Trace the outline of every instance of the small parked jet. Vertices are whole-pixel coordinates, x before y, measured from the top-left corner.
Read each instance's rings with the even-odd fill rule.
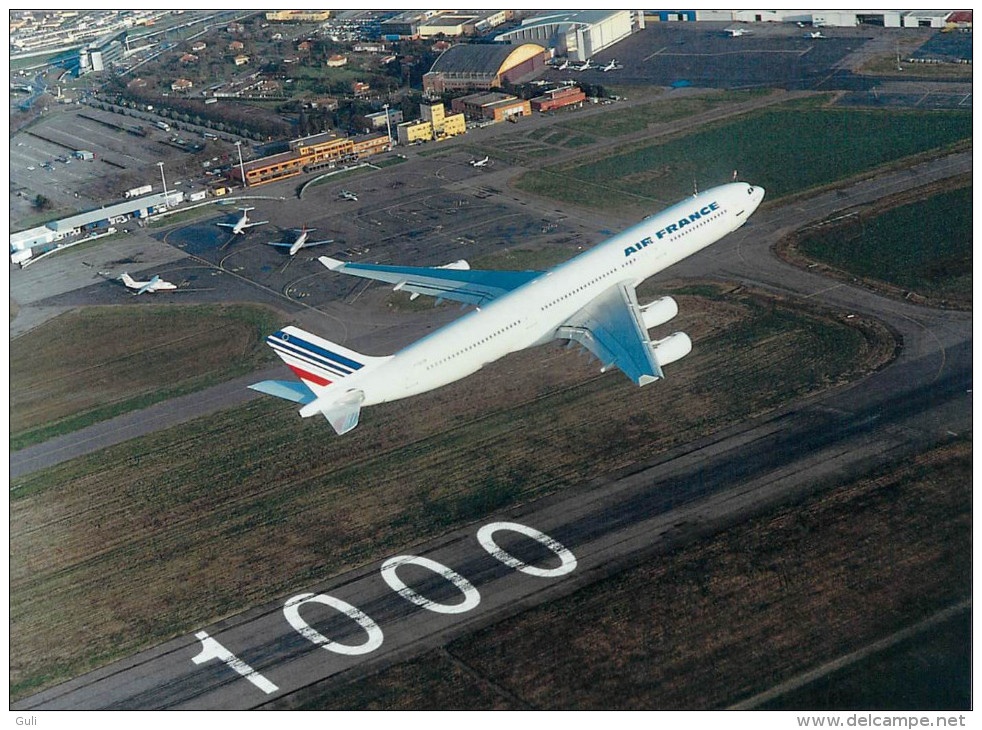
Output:
[[[161,280],[159,276],[154,275],[150,281],[135,281],[128,273],[124,272],[119,278],[127,288],[136,290],[135,295],[160,291],[176,290],[177,286],[175,284]]]
[[[566,70],[569,66],[569,62],[568,58],[564,58],[561,63],[556,64],[552,67],[557,71]]]
[[[807,33],[805,37],[812,39],[824,39],[825,37],[821,31],[811,32]]]
[[[244,207],[237,210],[242,211],[242,216],[234,223],[220,222],[215,225],[222,227],[230,228],[233,234],[244,234],[246,229],[267,223],[268,221],[262,221],[250,222],[248,218],[248,212],[256,209],[252,207]]]
[[[682,331],[653,341],[647,330],[670,321],[678,312],[678,304],[668,296],[640,305],[634,290],[646,279],[706,247],[742,226],[761,203],[765,190],[743,182],[721,185],[690,197],[549,271],[505,271],[471,270],[466,260],[440,267],[416,267],[348,263],[329,257],[318,258],[330,271],[388,282],[395,290],[462,302],[477,308],[389,357],[367,356],[290,325],[268,336],[266,341],[303,382],[266,380],[248,387],[301,405],[301,417],[323,414],[339,435],[357,426],[361,407],[410,397],[462,379],[510,353],[558,339],[581,345],[601,362],[601,373],[616,366],[640,387],[665,377],[663,368],[689,354],[693,344]]]
[[[722,31],[730,36],[728,37],[738,37],[751,34],[752,32],[751,30],[740,28],[728,28]]]
[[[305,223],[301,229],[291,229],[299,232],[296,238],[292,243],[282,242],[267,242],[270,246],[289,248],[289,255],[293,257],[300,249],[325,244],[332,243],[333,239],[318,241],[307,241],[310,232],[317,229],[307,229]]]
[[[473,167],[483,167],[489,164],[489,156],[486,156],[482,159],[478,159],[472,160],[468,163]]]
[[[617,63],[616,59],[612,59],[609,63],[599,69],[602,72],[606,72],[618,70],[622,69],[624,67],[622,65]]]
[[[590,59],[588,59],[578,66],[572,66],[570,70],[577,71],[584,71],[588,70],[592,67],[592,63]]]
[[[358,201],[358,198],[356,194],[350,191],[346,190],[341,190],[339,194],[340,197],[346,200],[354,201]]]

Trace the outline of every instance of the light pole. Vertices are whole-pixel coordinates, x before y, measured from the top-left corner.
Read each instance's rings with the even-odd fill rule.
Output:
[[[238,153],[240,165],[240,172],[242,183],[244,188],[248,187],[245,176],[244,169],[243,160],[241,150],[241,140],[236,140],[235,144],[238,150]]]
[[[383,104],[383,109],[385,112],[386,117],[387,133],[389,143],[388,147],[391,152],[392,146],[391,127],[390,122],[389,107],[389,103]]]
[[[166,183],[164,175],[163,167],[164,163],[159,161],[157,164],[160,169],[163,190],[164,196],[164,205],[168,205],[168,197]]]

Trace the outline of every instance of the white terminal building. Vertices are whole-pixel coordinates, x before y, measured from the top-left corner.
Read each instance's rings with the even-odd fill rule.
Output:
[[[643,28],[645,21],[643,11],[621,10],[603,11],[591,10],[542,13],[523,20],[520,27],[507,31],[495,37],[495,41],[516,44],[533,43],[554,49],[554,55],[563,56],[582,62]]]

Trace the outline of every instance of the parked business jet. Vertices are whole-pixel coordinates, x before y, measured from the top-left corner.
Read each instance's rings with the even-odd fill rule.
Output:
[[[558,64],[553,65],[554,70],[560,71],[565,70],[569,67],[569,62],[568,58],[564,58],[562,62]]]
[[[752,32],[751,30],[740,28],[728,28],[722,31],[730,36],[728,37],[738,37],[751,34]]]
[[[694,195],[549,271],[472,271],[466,261],[431,268],[348,263],[329,257],[318,258],[330,271],[383,281],[415,298],[422,294],[476,305],[476,309],[391,356],[372,358],[292,326],[268,335],[267,342],[303,382],[264,381],[249,388],[301,404],[301,417],[323,414],[339,435],[356,427],[361,407],[410,397],[461,379],[512,352],[557,339],[578,343],[602,362],[601,373],[615,366],[641,387],[665,377],[663,368],[690,353],[692,341],[681,331],[659,340],[650,340],[648,330],[672,319],[678,312],[677,302],[666,296],[641,306],[634,291],[644,280],[713,243],[743,225],[763,199],[764,189],[745,183],[729,183]]]
[[[292,256],[299,252],[300,249],[325,244],[332,243],[334,239],[330,239],[319,241],[308,241],[309,233],[317,229],[307,229],[305,223],[301,229],[292,229],[298,232],[296,239],[292,242],[267,242],[269,245],[284,248],[289,248],[289,255]]]
[[[220,222],[215,225],[231,229],[232,234],[244,234],[246,229],[267,223],[269,221],[262,221],[250,222],[248,218],[248,212],[256,209],[252,207],[244,207],[237,210],[243,211],[241,217],[234,223]]]
[[[154,275],[150,281],[135,281],[126,271],[118,277],[127,288],[137,290],[134,295],[139,295],[145,293],[153,293],[159,291],[177,290],[177,286],[175,284],[161,280],[159,276]]]
[[[489,156],[485,156],[485,158],[472,160],[468,163],[473,167],[483,167],[489,164],[490,160],[489,161]]]
[[[578,66],[575,65],[570,67],[571,70],[576,71],[584,71],[588,70],[592,67],[592,63],[590,59],[588,59]]]
[[[825,37],[821,31],[816,31],[814,32],[808,32],[805,37],[812,39],[824,39]]]
[[[612,59],[609,63],[599,69],[602,72],[606,72],[618,70],[622,69],[624,67],[622,65],[617,63],[616,59]]]
[[[346,190],[341,190],[338,196],[343,199],[353,201],[358,201],[358,198],[356,194],[350,191]]]

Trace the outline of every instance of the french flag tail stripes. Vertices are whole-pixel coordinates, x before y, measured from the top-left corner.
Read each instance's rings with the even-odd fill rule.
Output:
[[[357,372],[374,361],[386,359],[366,356],[290,325],[268,336],[265,340],[298,377],[305,382],[325,387]]]

